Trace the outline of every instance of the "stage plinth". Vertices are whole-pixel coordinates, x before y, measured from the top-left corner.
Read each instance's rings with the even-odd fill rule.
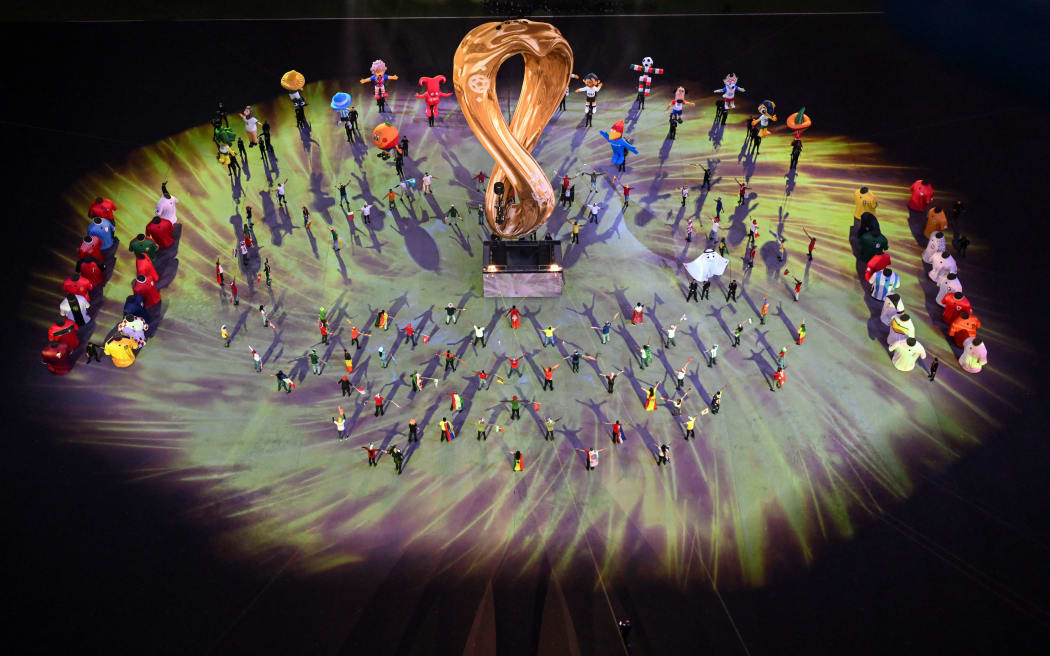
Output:
[[[510,241],[500,240],[486,241],[483,262],[483,296],[488,297],[556,297],[562,295],[564,280],[560,259],[561,242],[546,240],[518,240]]]

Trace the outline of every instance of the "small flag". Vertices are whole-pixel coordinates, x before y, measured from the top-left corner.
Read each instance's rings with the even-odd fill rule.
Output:
[[[540,410],[541,404],[538,402],[533,402],[534,407],[534,411],[537,412]]]
[[[262,274],[260,273],[258,273],[257,276],[257,282],[261,282],[262,278]]]
[[[449,393],[452,398],[452,404],[453,410],[460,410],[462,407],[462,398],[460,394],[454,393]]]
[[[500,377],[496,376],[495,379],[499,384],[503,384],[506,382]]]
[[[422,338],[422,342],[425,346],[429,343],[429,339],[430,339],[429,335],[424,334]]]
[[[783,273],[783,275],[789,275],[789,273],[790,273],[788,269],[785,269]]]

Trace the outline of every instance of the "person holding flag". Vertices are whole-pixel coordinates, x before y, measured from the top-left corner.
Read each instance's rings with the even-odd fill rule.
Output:
[[[644,407],[646,412],[651,412],[657,410],[657,396],[654,388],[650,387],[647,394]]]
[[[348,439],[349,435],[345,428],[346,421],[344,409],[338,405],[339,417],[332,417],[332,421],[337,429],[337,436],[340,442]]]
[[[262,372],[262,366],[261,357],[257,351],[250,345],[248,347],[251,353],[255,370],[258,374]]]
[[[675,371],[676,377],[676,390],[681,391],[684,386],[684,382],[688,366],[695,357],[690,357],[681,369]]]
[[[672,405],[672,415],[677,416],[681,416],[681,406],[685,399],[692,390],[690,389],[685,392],[682,397],[673,399],[661,397],[664,402],[670,402]]]
[[[520,319],[520,311],[516,307],[514,304],[511,309],[507,313],[510,319],[511,328],[515,329],[519,328],[521,324]]]
[[[578,448],[574,450],[581,452],[585,455],[585,468],[589,471],[594,469],[598,466],[599,460],[599,453],[606,449],[580,449]]]
[[[519,449],[515,451],[510,452],[513,458],[513,471],[524,471],[523,456]]]
[[[363,336],[366,337],[371,336],[371,334],[365,333],[361,333],[357,327],[348,319],[344,320],[350,325],[351,329],[351,345],[356,345],[357,349],[363,348],[360,343],[359,338]]]
[[[450,411],[461,412],[463,411],[463,400],[461,395],[457,393],[448,393],[452,398],[451,402]]]
[[[695,422],[697,418],[696,416],[689,416],[687,421],[683,423],[685,430],[685,440],[687,441],[691,438],[695,439],[695,431],[694,433]],[[700,416],[707,414],[709,411],[706,407],[700,411]]]
[[[454,429],[451,423],[444,416],[439,424],[441,435],[440,441],[447,441],[452,442],[455,438]]]

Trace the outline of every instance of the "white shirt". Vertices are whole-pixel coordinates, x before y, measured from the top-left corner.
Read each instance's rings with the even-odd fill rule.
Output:
[[[682,197],[686,197],[688,196],[689,188],[687,187],[682,187],[681,190]]]
[[[713,345],[710,349],[710,353],[712,358],[716,357],[717,355],[718,345]]]
[[[477,337],[483,337],[485,328],[482,326],[475,326],[474,328],[476,338]]]
[[[244,118],[245,128],[247,132],[257,132],[257,126],[258,120],[253,116],[248,118]]]
[[[597,86],[591,87],[584,86],[576,91],[584,91],[588,99],[594,99],[601,87]]]
[[[88,312],[90,305],[84,296],[77,294],[75,296],[80,306],[80,309],[85,322],[90,322],[91,318],[88,316]],[[71,320],[76,321],[67,298],[63,298],[60,304],[60,313],[65,317]]]
[[[588,205],[588,207],[592,216],[596,216],[598,213],[600,209],[599,205],[595,203],[595,204]]]
[[[361,209],[362,212],[364,216],[368,216],[370,215],[370,211],[373,205],[371,204],[365,204]]]
[[[432,176],[428,174],[422,177],[422,183],[425,185],[429,186],[431,183],[433,176]]]
[[[279,183],[277,187],[277,191],[278,195],[282,195],[283,196],[285,192],[285,186],[283,183]]]
[[[667,332],[668,338],[673,338],[675,337],[676,327],[672,326],[672,327],[667,328]]]
[[[157,202],[155,214],[161,218],[167,220],[173,224],[177,223],[176,209],[175,205],[179,202],[177,198],[172,195],[169,199],[162,196]]]
[[[338,431],[343,431],[345,426],[345,418],[341,416],[334,418],[334,422],[336,427]]]

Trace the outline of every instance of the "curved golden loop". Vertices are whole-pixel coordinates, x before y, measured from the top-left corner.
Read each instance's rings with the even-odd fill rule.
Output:
[[[453,83],[458,102],[468,124],[482,145],[496,159],[485,196],[486,219],[492,232],[504,238],[516,238],[532,233],[547,221],[555,206],[554,192],[546,175],[530,153],[561,101],[572,70],[573,53],[566,40],[553,25],[523,20],[515,20],[502,23],[486,23],[470,31],[461,41],[454,55]],[[503,117],[496,93],[496,75],[501,65],[509,58],[521,54],[526,63],[520,98],[508,127]],[[505,182],[504,200],[512,194],[517,202],[505,206],[503,224],[496,224],[497,199],[492,186],[497,182]]]

